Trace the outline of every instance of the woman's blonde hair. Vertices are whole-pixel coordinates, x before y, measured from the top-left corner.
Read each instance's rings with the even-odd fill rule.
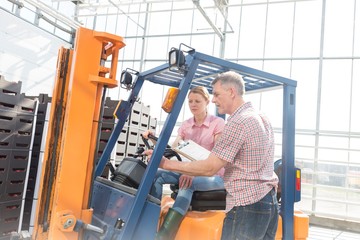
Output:
[[[206,88],[202,86],[197,86],[193,88],[189,91],[189,95],[191,93],[196,93],[202,95],[205,99],[206,101],[210,101],[210,96],[208,91],[207,88]]]

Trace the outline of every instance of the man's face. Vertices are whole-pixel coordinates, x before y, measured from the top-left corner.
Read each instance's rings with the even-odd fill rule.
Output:
[[[213,86],[213,95],[212,102],[216,105],[219,114],[230,114],[231,106],[232,101],[229,89],[224,88],[219,81],[215,84]]]

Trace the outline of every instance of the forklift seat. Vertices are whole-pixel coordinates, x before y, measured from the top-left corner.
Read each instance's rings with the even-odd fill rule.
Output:
[[[226,190],[224,189],[218,189],[220,190],[200,191],[194,191],[190,205],[190,209],[196,211],[218,210],[225,210],[226,204]],[[172,184],[171,183],[170,188],[172,191],[171,198],[176,199],[177,193],[179,189],[179,188],[178,184]]]
[[[199,211],[216,210],[225,210],[226,206],[226,192],[225,188],[220,190],[202,191],[194,191],[190,205],[191,210]],[[277,198],[280,203],[281,193],[282,164],[282,160],[279,159],[274,162],[274,171],[277,175],[279,179],[278,189],[277,194]],[[178,184],[170,184],[170,188],[172,191],[171,198],[176,199],[177,193],[179,189]]]

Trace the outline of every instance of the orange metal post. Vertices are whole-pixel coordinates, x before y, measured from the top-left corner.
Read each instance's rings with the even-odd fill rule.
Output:
[[[75,46],[72,56],[72,60],[68,65],[70,72],[65,104],[65,109],[61,133],[61,139],[58,139],[59,149],[53,149],[48,145],[55,140],[50,131],[47,139],[48,144],[45,154],[44,171],[42,175],[42,193],[38,201],[38,209],[41,209],[36,217],[34,239],[79,239],[78,232],[72,231],[76,220],[78,219],[90,224],[92,213],[88,206],[92,181],[92,177],[98,130],[98,125],[103,87],[116,87],[118,83],[115,79],[118,59],[118,50],[125,46],[122,37],[82,28],[77,30]],[[52,176],[49,172],[52,152],[48,151],[57,151],[55,162]],[[111,55],[111,65],[108,69],[103,64],[106,58]],[[53,98],[52,107],[57,104],[56,98]],[[45,202],[49,205],[49,209],[44,209]],[[50,178],[54,184],[49,185]],[[54,111],[50,117],[54,119]],[[47,219],[43,219],[46,212]]]

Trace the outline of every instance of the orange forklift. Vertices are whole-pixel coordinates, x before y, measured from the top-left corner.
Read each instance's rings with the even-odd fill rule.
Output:
[[[211,94],[211,83],[218,73],[231,70],[243,75],[247,92],[257,92],[283,88],[283,114],[282,155],[278,170],[281,175],[281,219],[277,239],[306,239],[308,220],[305,215],[298,215],[294,210],[294,203],[300,201],[301,171],[294,166],[296,81],[197,52],[192,48],[182,44],[177,48],[172,48],[169,53],[169,62],[144,72],[138,72],[128,69],[122,72],[120,82],[130,93],[128,100],[121,100],[114,114],[118,120],[99,161],[95,161],[100,117],[106,89],[119,86],[116,77],[119,50],[126,45],[122,37],[79,27],[77,32],[74,49],[61,49],[59,53],[55,86],[52,98],[52,106],[46,145],[37,211],[32,239],[116,239],[133,240],[154,239],[159,221],[172,201],[170,198],[157,199],[149,194],[152,182],[159,165],[161,157],[169,151],[168,142],[187,94],[193,86],[206,86]],[[111,179],[101,177],[102,173],[133,106],[145,81],[171,87],[161,108],[168,113],[166,120],[157,140],[150,164],[145,164],[141,158],[125,158],[113,172]],[[221,207],[224,203],[224,191],[209,205],[201,194],[208,195],[208,199],[214,200],[212,193],[204,193],[194,193],[192,207],[181,224],[176,239],[184,240],[196,237],[198,239],[220,239],[223,218],[225,214]]]

